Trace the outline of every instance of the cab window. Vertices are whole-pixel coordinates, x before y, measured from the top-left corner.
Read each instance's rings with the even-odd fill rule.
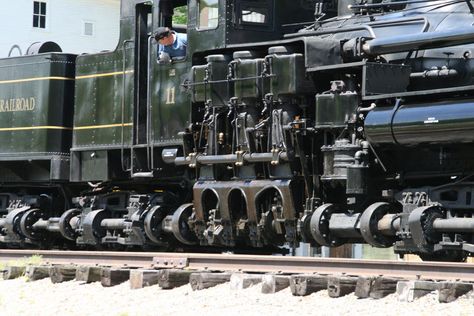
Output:
[[[246,6],[242,8],[241,15],[241,22],[244,23],[263,24],[267,23],[268,15],[268,8],[262,7],[248,6]]]
[[[273,23],[272,21],[273,11],[273,1],[269,0],[265,1],[247,0],[242,0],[237,4],[236,9],[236,16],[238,20],[238,25],[240,25],[240,28],[254,29],[258,29],[260,30],[264,29],[271,28]]]
[[[218,0],[200,0],[198,3],[199,10],[198,11],[198,29],[212,29],[217,28],[218,24]]]

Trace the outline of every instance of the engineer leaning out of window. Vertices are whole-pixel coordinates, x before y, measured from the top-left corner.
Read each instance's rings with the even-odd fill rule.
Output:
[[[158,55],[159,62],[168,62],[172,58],[182,58],[186,55],[187,41],[187,35],[182,33],[177,33],[167,27],[161,27],[156,30],[154,37],[159,44]]]

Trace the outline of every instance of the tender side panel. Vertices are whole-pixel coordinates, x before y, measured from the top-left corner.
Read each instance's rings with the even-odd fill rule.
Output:
[[[0,139],[0,166],[3,181],[62,179],[67,179],[67,172],[69,161],[69,150],[71,143],[74,93],[75,61],[75,55],[53,53],[4,59],[0,59]],[[8,171],[19,164],[23,165],[20,170],[28,170],[24,173],[20,172],[13,174]]]

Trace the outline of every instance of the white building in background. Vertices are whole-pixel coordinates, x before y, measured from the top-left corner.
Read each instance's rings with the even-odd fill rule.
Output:
[[[79,54],[84,53],[93,53],[105,50],[112,50],[116,47],[119,37],[120,7],[120,0],[42,0],[38,1],[30,0],[0,0],[0,58],[15,56],[24,55],[31,44],[35,42],[41,42],[52,41],[57,43],[61,48],[63,52]]]

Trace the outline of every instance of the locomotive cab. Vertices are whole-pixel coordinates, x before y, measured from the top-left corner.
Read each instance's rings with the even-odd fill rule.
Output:
[[[189,43],[192,54],[211,50],[211,48],[217,50],[240,45],[244,47],[253,42],[263,42],[281,39],[283,34],[295,32],[305,26],[314,22],[315,5],[316,1],[299,0],[295,1],[281,0],[269,0],[257,1],[241,0],[237,1],[225,0],[190,0],[188,6],[189,10],[188,31]]]

